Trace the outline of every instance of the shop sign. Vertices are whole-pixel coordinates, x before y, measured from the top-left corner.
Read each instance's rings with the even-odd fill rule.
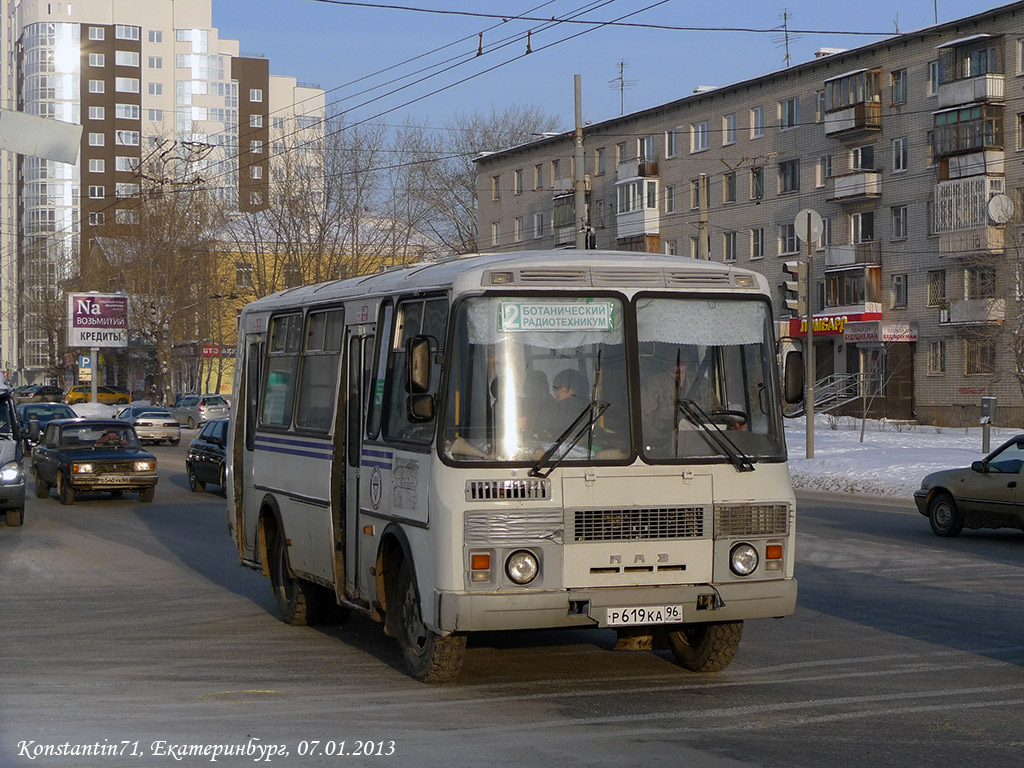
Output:
[[[848,343],[867,342],[915,342],[919,339],[916,324],[911,322],[883,322],[879,321],[861,322],[851,322],[846,323],[843,330],[844,342]]]
[[[815,335],[843,335],[846,324],[853,322],[876,321],[881,319],[880,313],[850,313],[850,314],[827,316],[816,316],[812,319],[814,323],[813,330]],[[796,337],[806,335],[806,318],[790,318],[789,335]]]

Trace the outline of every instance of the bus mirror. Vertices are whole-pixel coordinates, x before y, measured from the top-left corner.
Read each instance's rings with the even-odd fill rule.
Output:
[[[433,396],[426,394],[411,394],[408,399],[408,412],[409,420],[414,423],[431,421],[434,416],[434,401]]]
[[[786,353],[784,360],[784,399],[787,404],[795,404],[802,401],[804,389],[804,368],[802,352],[795,350],[791,350]]]
[[[427,336],[416,336],[408,340],[406,345],[407,359],[407,380],[406,391],[412,395],[420,395],[428,392],[430,388],[431,367],[430,362],[430,344]]]

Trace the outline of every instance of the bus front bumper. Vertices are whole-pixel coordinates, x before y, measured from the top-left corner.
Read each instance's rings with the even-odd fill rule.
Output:
[[[583,626],[608,627],[608,609],[663,606],[682,606],[682,623],[716,622],[788,616],[795,611],[797,584],[795,578],[768,581],[708,585],[685,585],[615,588],[597,588],[513,593],[509,592],[468,593],[438,592],[438,629],[441,633]]]

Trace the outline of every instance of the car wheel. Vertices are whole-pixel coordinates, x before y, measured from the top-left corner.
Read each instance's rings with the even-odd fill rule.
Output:
[[[20,526],[23,525],[24,519],[24,506],[12,509],[8,509],[6,513],[6,525],[10,527]]]
[[[691,671],[704,673],[721,671],[731,663],[737,651],[741,637],[743,621],[685,625],[677,630],[671,630],[667,632],[670,647],[677,662],[683,667]]]
[[[190,464],[186,466],[189,487],[192,492],[199,492],[205,489],[205,483],[197,478],[194,467]]]
[[[291,625],[300,626],[315,623],[321,597],[317,586],[295,576],[290,567],[286,538],[282,530],[278,529],[273,540],[270,566],[272,590],[276,597],[283,621]]]
[[[411,561],[407,558],[403,561],[399,571],[396,593],[393,600],[389,596],[387,617],[390,634],[398,639],[409,674],[416,680],[429,683],[449,682],[458,677],[464,660],[466,643],[466,635],[441,636],[423,625],[420,598]]]
[[[75,490],[67,480],[63,472],[58,472],[57,477],[57,482],[58,496],[61,504],[70,506],[74,504],[75,500]]]
[[[118,405],[127,405],[129,401],[128,400],[123,398],[119,398],[116,402],[115,404]]]
[[[180,442],[180,438],[178,439],[169,440],[168,443],[171,446],[178,446]]]
[[[144,489],[140,491],[140,499],[142,503],[149,503],[153,501],[155,497],[155,487],[150,487]]]
[[[952,496],[948,493],[940,492],[933,497],[929,504],[929,521],[934,534],[941,537],[956,537],[963,529],[963,519]]]
[[[187,423],[189,429],[195,429],[196,425],[196,423],[192,417],[190,416]]]
[[[222,492],[226,494],[227,487],[226,484],[226,467],[222,464],[220,468],[219,475],[219,484],[222,490]]]
[[[36,468],[33,468],[33,472],[35,483],[35,491],[37,498],[48,498],[50,493],[50,488],[40,477]]]

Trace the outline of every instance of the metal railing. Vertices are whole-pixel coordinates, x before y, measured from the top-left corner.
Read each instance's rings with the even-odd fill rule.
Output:
[[[816,414],[829,412],[863,397],[881,396],[885,393],[881,375],[862,372],[856,373],[834,374],[815,382],[814,389],[814,410]],[[805,410],[802,402],[786,410],[786,416],[802,416]]]

